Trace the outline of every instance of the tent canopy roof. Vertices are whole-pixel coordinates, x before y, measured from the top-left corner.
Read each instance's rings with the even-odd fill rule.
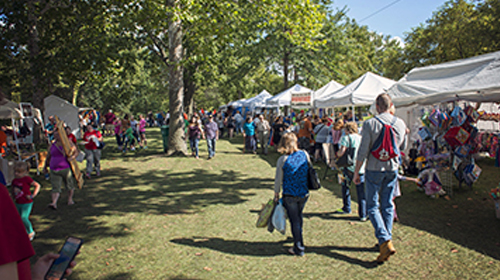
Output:
[[[340,89],[337,90],[327,95],[315,100],[315,106],[320,108],[331,107],[344,107],[353,105],[358,106],[371,105],[378,95],[386,90],[396,83],[395,81],[375,74],[370,72],[367,72],[353,82]]]
[[[20,109],[19,104],[16,103],[12,101],[5,99],[3,99],[0,104],[0,119],[18,119],[22,118],[22,115]]]
[[[395,106],[408,106],[412,104],[419,104],[423,105],[460,100],[473,101],[477,102],[486,101],[500,101],[500,51],[464,59],[423,67],[418,67],[411,70],[408,74],[386,91],[393,99]]]
[[[243,103],[243,102],[247,99],[243,98],[242,99],[234,101],[231,102],[227,104],[228,108],[229,106],[234,107],[241,107]]]
[[[272,96],[268,91],[264,90],[262,90],[259,94],[253,97],[246,100],[247,101],[242,102],[242,106],[245,107],[249,107],[253,108],[257,107],[261,107],[266,105],[266,100],[272,97]]]
[[[266,100],[266,104],[271,105],[282,107],[283,106],[290,106],[291,103],[292,93],[305,93],[312,92],[312,90],[303,86],[297,84],[292,87]]]
[[[330,94],[344,87],[345,86],[341,84],[333,80],[332,80],[324,86],[317,90],[313,93],[314,99],[320,98]]]

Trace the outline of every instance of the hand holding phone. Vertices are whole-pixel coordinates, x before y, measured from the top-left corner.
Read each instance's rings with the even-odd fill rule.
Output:
[[[60,280],[64,278],[66,271],[77,254],[80,248],[83,243],[83,239],[72,237],[68,237],[66,241],[62,247],[59,253],[59,257],[54,260],[46,275],[45,276],[45,280]]]

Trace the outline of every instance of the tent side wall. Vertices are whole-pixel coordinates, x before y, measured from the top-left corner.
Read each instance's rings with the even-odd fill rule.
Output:
[[[44,113],[44,119],[45,123],[48,123],[48,116],[56,115],[62,120],[71,128],[72,132],[77,138],[77,139],[81,139],[80,129],[79,122],[79,117],[78,115],[79,111],[78,107],[75,106],[65,100],[53,95],[45,98],[44,101],[45,112]]]

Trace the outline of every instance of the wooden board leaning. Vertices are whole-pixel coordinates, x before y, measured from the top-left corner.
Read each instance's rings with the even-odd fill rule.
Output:
[[[55,116],[56,122],[56,129],[61,133],[59,133],[63,147],[67,156],[69,157],[71,149],[71,145],[67,136],[65,132],[64,126],[64,122],[60,120],[57,116]],[[77,163],[76,159],[68,160],[70,164],[72,171],[73,175],[75,178],[80,189],[82,188],[84,184],[84,180],[83,175],[80,171],[78,166]]]

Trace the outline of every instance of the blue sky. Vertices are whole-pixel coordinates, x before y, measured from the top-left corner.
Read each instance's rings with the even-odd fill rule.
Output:
[[[415,27],[432,17],[432,13],[440,8],[447,0],[356,0],[334,0],[334,6],[340,8],[347,6],[349,10],[347,14],[350,18],[354,18],[360,25],[367,25],[370,30],[394,37],[404,38],[404,32],[410,32],[412,27]],[[364,20],[362,20],[379,10],[392,3],[395,3],[376,14]]]

